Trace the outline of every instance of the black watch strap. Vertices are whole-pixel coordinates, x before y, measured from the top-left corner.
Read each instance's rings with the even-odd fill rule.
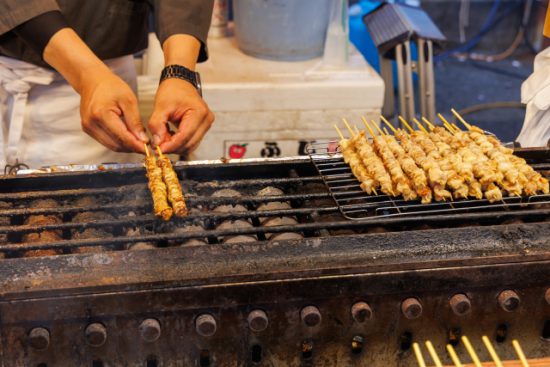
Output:
[[[202,97],[202,87],[201,83],[200,74],[189,69],[181,65],[172,64],[174,65],[169,65],[164,68],[161,73],[160,82],[170,78],[176,78],[184,80],[192,84],[198,91]]]

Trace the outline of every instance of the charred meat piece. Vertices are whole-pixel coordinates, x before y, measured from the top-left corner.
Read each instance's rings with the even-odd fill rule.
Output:
[[[167,190],[168,198],[172,206],[174,212],[176,216],[183,217],[187,215],[188,211],[183,194],[179,180],[170,160],[167,156],[162,155],[159,148],[159,153],[160,155],[157,162],[159,166],[162,170],[162,174]]]
[[[148,186],[150,190],[153,202],[155,216],[162,217],[163,220],[168,221],[171,217],[173,213],[173,209],[168,202],[168,196],[166,184],[164,183],[163,178],[162,169],[157,164],[157,158],[153,155],[146,156],[144,164],[147,172],[148,182]]]

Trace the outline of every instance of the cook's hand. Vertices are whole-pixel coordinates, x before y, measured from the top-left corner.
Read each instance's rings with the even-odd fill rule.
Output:
[[[131,88],[120,78],[109,70],[87,79],[80,90],[81,98],[81,111],[82,127],[85,132],[106,147],[117,152],[135,152],[144,153],[144,142],[148,142],[148,138],[145,132],[143,125],[140,121],[137,99]]]
[[[156,94],[154,111],[147,126],[153,135],[153,144],[159,146],[164,153],[169,153],[188,154],[198,147],[200,142],[211,126],[214,121],[214,115],[211,111],[194,86],[188,82],[180,79],[173,78],[162,81]],[[174,134],[170,133],[167,127],[167,122],[171,122],[179,128]]]

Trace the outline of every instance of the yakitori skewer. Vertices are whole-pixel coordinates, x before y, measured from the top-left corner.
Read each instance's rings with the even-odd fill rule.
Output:
[[[163,180],[162,169],[157,164],[157,160],[153,153],[151,155],[146,144],[145,149],[146,155],[144,163],[146,169],[148,180],[148,186],[152,196],[155,215],[163,218],[163,220],[168,221],[171,217],[173,213],[173,210],[168,203],[168,199],[167,188]]]
[[[476,367],[483,367],[477,355],[468,338],[465,335],[461,337],[461,339],[472,361]]]
[[[169,158],[163,154],[159,147],[157,145],[158,156],[159,154],[158,163],[159,167],[161,168],[164,181],[167,188],[168,199],[172,206],[174,212],[176,216],[183,217],[187,215],[188,211],[183,194],[180,182]]]
[[[351,140],[345,138],[338,126],[334,125],[335,128],[340,138],[339,144],[344,160],[350,167],[354,176],[355,176],[360,183],[361,189],[369,194],[377,194],[376,189],[376,181],[372,178],[358,153],[355,149],[354,144]]]
[[[376,135],[367,120],[363,118],[363,122],[371,135],[373,139],[373,145],[377,153],[382,159],[384,167],[389,173],[397,194],[401,194],[405,200],[413,200],[419,197],[413,188],[412,188],[409,180],[403,171],[399,162],[390,148],[388,143],[383,135]],[[374,123],[376,129],[380,128]]]
[[[421,351],[420,347],[418,343],[414,342],[412,346],[413,348],[414,353],[418,363],[419,367],[426,367],[426,364]]]
[[[518,341],[514,339],[512,342],[513,347],[522,365],[522,367],[529,367],[529,364],[525,355]]]
[[[463,367],[463,366],[454,348],[451,344],[447,344],[446,348],[449,355],[455,366],[456,367]]]
[[[490,354],[494,362],[496,367],[503,367],[503,365],[496,351],[493,346],[488,337],[484,335],[483,337],[482,335],[482,340]]]
[[[428,183],[426,175],[423,169],[417,165],[414,160],[399,143],[394,136],[390,135],[388,131],[384,127],[386,141],[390,149],[398,161],[415,191],[421,198],[422,203],[428,203],[432,201],[433,195]],[[395,132],[398,132],[388,121],[382,118],[385,123]],[[372,121],[379,131],[381,129]]]
[[[437,354],[433,345],[431,342],[432,341],[426,341],[426,346],[431,357],[436,367],[443,367],[438,355]]]
[[[527,195],[534,195],[538,192],[542,192],[547,195],[550,191],[550,186],[548,180],[534,170],[522,159],[513,155],[513,151],[502,146],[498,139],[486,136],[482,130],[468,123],[454,110],[452,110],[461,123],[468,128],[469,132],[465,133],[476,143],[487,157],[496,163],[499,169],[506,179],[498,184],[512,195],[521,195],[522,191]]]

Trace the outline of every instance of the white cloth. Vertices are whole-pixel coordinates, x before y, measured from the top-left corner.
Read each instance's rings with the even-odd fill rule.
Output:
[[[95,164],[111,162],[123,163],[140,161],[142,156],[135,154],[115,153],[104,147],[82,131],[80,120],[80,97],[64,79],[57,73],[22,61],[0,56],[0,166],[1,170],[7,164],[13,165],[16,161],[27,164],[31,168],[53,165],[80,164]],[[105,61],[107,65],[136,91],[137,87],[135,66],[132,55]]]
[[[534,65],[534,71],[522,85],[521,92],[522,103],[527,105],[525,118],[523,127],[517,139],[522,147],[535,147],[546,146],[550,139],[550,47],[539,53],[535,58]]]

